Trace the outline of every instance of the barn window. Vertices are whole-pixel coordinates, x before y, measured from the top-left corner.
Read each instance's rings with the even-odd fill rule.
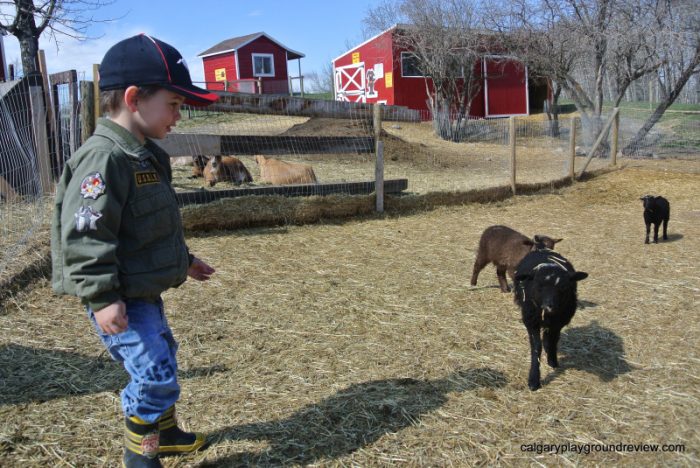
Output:
[[[401,63],[402,77],[424,77],[423,73],[420,69],[418,57],[414,54],[410,52],[401,52]]]
[[[255,76],[270,77],[275,76],[273,54],[252,54],[253,62],[253,75]]]

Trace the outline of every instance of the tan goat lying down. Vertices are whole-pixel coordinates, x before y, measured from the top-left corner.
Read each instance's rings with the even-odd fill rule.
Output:
[[[317,181],[313,168],[307,164],[288,162],[265,157],[261,155],[256,155],[255,160],[260,169],[260,181],[277,185],[282,184],[316,183]]]

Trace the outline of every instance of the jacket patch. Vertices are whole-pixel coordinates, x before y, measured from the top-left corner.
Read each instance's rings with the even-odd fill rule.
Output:
[[[96,200],[99,196],[105,192],[106,185],[100,173],[98,172],[94,172],[87,175],[82,181],[80,187],[80,192],[83,198],[89,198]]]
[[[135,177],[137,186],[147,185],[150,184],[159,183],[160,179],[158,173],[154,171],[145,171],[141,172],[136,172]]]
[[[101,212],[95,211],[92,207],[88,206],[83,206],[75,213],[76,229],[79,232],[86,232],[89,230],[97,230],[96,221],[100,219],[103,216]]]

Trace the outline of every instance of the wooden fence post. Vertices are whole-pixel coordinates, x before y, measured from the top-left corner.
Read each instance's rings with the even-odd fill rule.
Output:
[[[37,58],[39,65],[39,70],[42,76],[43,90],[44,94],[46,115],[48,123],[48,135],[49,141],[53,143],[53,148],[49,144],[49,152],[53,152],[54,156],[54,160],[52,167],[60,171],[62,164],[62,149],[60,143],[60,138],[59,131],[57,127],[57,123],[58,113],[54,114],[54,107],[58,104],[52,101],[52,87],[49,81],[49,75],[47,69],[44,50],[39,49]]]
[[[80,112],[79,114],[81,131],[80,139],[82,145],[92,134],[95,128],[94,105],[95,101],[94,96],[94,83],[90,81],[80,81]]]
[[[382,106],[379,104],[373,104],[373,123],[375,143],[376,162],[375,167],[375,183],[376,205],[376,211],[380,213],[384,212],[384,168],[383,147],[383,143],[381,140],[381,130],[382,126],[381,121],[381,116]]]
[[[99,79],[99,64],[93,64],[93,107],[93,111],[94,125],[96,128],[97,121],[101,114],[100,102]]]
[[[51,167],[46,116],[47,118],[46,108],[44,105],[44,92],[42,88],[43,79],[41,73],[31,73],[27,76],[29,87],[29,94],[33,134],[36,152],[36,160],[39,171],[39,177],[42,193],[46,195],[52,193],[53,189],[53,184],[51,174]]]
[[[516,195],[516,124],[515,117],[511,116],[509,119],[509,130],[510,154],[510,172],[511,184],[513,195]]]
[[[619,108],[615,116],[612,129],[611,155],[611,165],[614,166],[617,164],[618,138],[619,138],[619,122],[620,124]]]
[[[571,116],[570,120],[571,130],[570,129],[569,150],[570,163],[569,166],[569,176],[572,182],[576,181],[575,180],[575,174],[576,138],[576,117]]]

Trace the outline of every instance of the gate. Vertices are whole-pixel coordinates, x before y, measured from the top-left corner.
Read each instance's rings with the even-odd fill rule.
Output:
[[[365,67],[363,61],[358,63],[335,68],[334,73],[335,88],[336,92],[335,97],[336,101],[353,102],[366,102],[365,89]]]

